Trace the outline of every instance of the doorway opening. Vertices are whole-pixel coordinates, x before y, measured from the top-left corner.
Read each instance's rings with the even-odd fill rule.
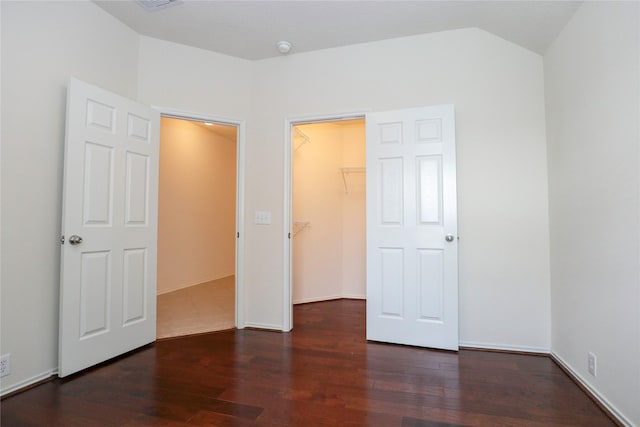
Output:
[[[157,338],[167,338],[234,328],[236,324],[237,205],[238,187],[237,189],[239,132],[238,125],[164,116],[161,119],[158,212],[158,255]]]
[[[338,119],[292,123],[291,130],[291,247],[291,304],[298,304],[344,298],[353,299],[366,299],[366,154],[365,121],[362,117]]]

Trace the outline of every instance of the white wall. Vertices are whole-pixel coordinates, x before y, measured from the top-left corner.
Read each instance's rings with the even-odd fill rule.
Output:
[[[294,151],[292,155],[293,183],[292,187],[293,221],[311,222],[309,227],[294,235],[292,247],[292,283],[294,303],[299,303],[347,297],[365,298],[365,233],[364,174],[353,174],[347,178],[351,193],[346,194],[342,175],[339,170],[346,166],[363,166],[365,159],[365,133],[364,120],[357,125],[353,124],[318,123],[297,126],[312,141],[301,146],[302,141],[299,136],[294,139]]]
[[[259,209],[272,211],[273,225],[259,229],[247,222],[248,237],[246,258],[247,310],[249,324],[283,325],[283,240],[286,235],[282,221],[284,191],[283,178],[284,118],[367,110],[382,110],[450,103],[456,106],[458,162],[460,255],[460,336],[464,344],[548,350],[550,343],[548,225],[543,68],[541,56],[477,29],[466,29],[351,46],[258,61],[254,71],[253,110],[247,150],[247,212]]]
[[[638,32],[640,8],[638,3],[585,2],[546,53],[545,66],[550,202],[552,335],[552,351],[601,396],[612,404],[632,423],[640,425],[640,238],[639,162],[640,122],[640,36]],[[597,377],[590,376],[587,369],[587,352],[597,355]]]
[[[214,128],[188,121],[162,117],[161,122],[159,190],[158,203],[158,273],[157,290],[160,294],[233,275],[235,270],[236,214],[236,141],[215,133]]]
[[[71,75],[126,96],[135,97],[137,86],[138,35],[90,2],[16,2],[2,1],[2,33],[1,37],[2,73],[2,226],[1,353],[12,353],[11,375],[2,379],[2,392],[41,376],[46,376],[57,367],[58,309],[63,148],[67,83]]]
[[[236,58],[204,50],[142,36],[141,35],[138,64],[139,77],[138,82],[138,99],[142,102],[153,106],[166,107],[192,113],[199,113],[246,120],[250,114],[252,66],[251,61]]]

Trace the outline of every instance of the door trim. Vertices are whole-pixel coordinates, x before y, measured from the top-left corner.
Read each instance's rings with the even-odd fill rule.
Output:
[[[283,251],[283,311],[282,332],[289,332],[293,327],[292,273],[292,237],[293,233],[292,226],[292,170],[293,166],[292,161],[292,128],[297,125],[330,122],[334,122],[355,119],[366,119],[366,114],[371,110],[361,110],[349,112],[291,117],[284,120],[284,202],[283,234],[284,238]]]
[[[245,328],[244,303],[244,246],[245,239],[244,235],[245,175],[245,146],[246,124],[244,120],[210,114],[191,112],[166,107],[152,106],[152,108],[160,112],[161,118],[164,117],[187,120],[208,122],[218,124],[235,126],[237,130],[236,165],[236,232],[238,237],[236,238],[235,263],[235,322],[237,330]]]

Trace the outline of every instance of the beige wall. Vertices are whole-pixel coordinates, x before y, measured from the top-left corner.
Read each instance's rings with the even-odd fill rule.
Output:
[[[343,193],[342,222],[343,227],[342,238],[342,262],[343,266],[342,273],[342,296],[348,298],[366,298],[366,173],[353,173],[346,177],[348,189],[348,194]],[[366,141],[365,122],[352,122],[341,126],[343,143],[342,166],[347,167],[363,167],[366,163]],[[342,184],[341,191],[345,192]]]
[[[552,352],[569,366],[588,385],[632,425],[640,425],[640,280],[640,32],[640,6],[637,2],[619,3],[585,2],[545,54],[545,68],[550,197]],[[597,377],[588,373],[588,351],[597,355]]]
[[[158,231],[158,293],[163,293],[234,274],[235,265],[236,151],[236,141],[216,133],[208,128],[188,121],[162,117],[161,123]]]
[[[308,136],[311,142],[303,145],[300,136],[294,138],[293,167],[293,221],[310,222],[310,226],[296,234],[293,239],[292,274],[293,302],[298,303],[346,297],[365,298],[365,223],[364,174],[353,174],[347,178],[350,192],[346,195],[340,167],[349,166],[363,166],[365,162],[365,135],[364,120],[357,125],[324,123],[296,126]]]

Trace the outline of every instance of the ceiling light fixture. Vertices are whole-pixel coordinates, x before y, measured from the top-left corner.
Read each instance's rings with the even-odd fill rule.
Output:
[[[276,43],[276,44],[278,51],[283,55],[288,53],[291,49],[292,45],[290,42],[286,41],[280,41]]]

